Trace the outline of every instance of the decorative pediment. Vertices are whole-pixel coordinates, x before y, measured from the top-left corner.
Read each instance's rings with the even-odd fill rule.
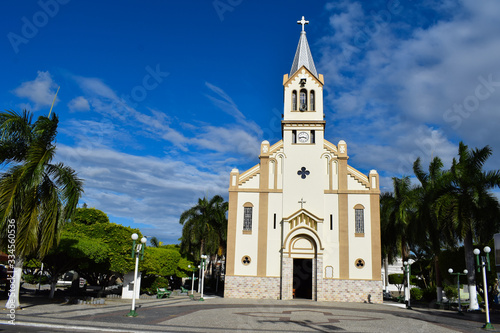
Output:
[[[288,87],[291,83],[293,81],[296,79],[299,79],[305,75],[306,75],[310,76],[317,85],[321,88],[324,84],[323,80],[323,75],[321,74],[317,75],[320,77],[316,77],[307,67],[303,66],[302,67],[289,77],[288,76],[288,75],[285,76],[284,85],[286,87]]]
[[[335,156],[338,156],[337,149],[337,147],[333,144],[330,142],[326,140],[324,140],[324,149],[331,153]]]
[[[369,185],[368,177],[357,170],[350,166],[348,166],[347,169],[348,175],[352,177],[360,184],[365,188],[368,189],[370,188],[370,183]]]
[[[239,178],[239,185],[243,185],[244,184],[256,176],[260,174],[260,164],[258,164],[253,167],[242,173]]]
[[[290,224],[290,229],[291,229],[302,226],[307,226],[314,230],[317,230],[317,223],[322,223],[323,219],[320,218],[311,213],[305,209],[300,209],[300,210],[293,214],[287,218],[284,219],[285,222],[289,222]]]

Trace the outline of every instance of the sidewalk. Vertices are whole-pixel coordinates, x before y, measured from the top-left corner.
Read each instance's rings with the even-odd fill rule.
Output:
[[[137,299],[137,318],[126,317],[131,308],[131,300],[107,299],[103,305],[68,304],[62,302],[26,296],[22,298],[23,310],[17,310],[15,324],[20,326],[25,325],[57,329],[75,333],[92,331],[113,332],[293,332],[329,332],[337,330],[363,332],[482,332],[481,326],[484,322],[484,314],[468,313],[461,317],[456,312],[431,309],[418,309],[408,310],[403,308],[381,304],[315,302],[308,300],[296,300],[290,301],[226,299],[217,297],[207,298],[204,302],[194,301],[186,296],[177,296],[167,299]],[[500,317],[496,314],[492,314],[493,332],[500,332]],[[8,310],[2,309],[0,324],[7,324]]]

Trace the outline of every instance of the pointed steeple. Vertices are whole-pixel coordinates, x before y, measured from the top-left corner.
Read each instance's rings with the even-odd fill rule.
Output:
[[[296,22],[302,25],[302,29],[298,45],[290,73],[290,77],[304,65],[314,76],[318,77],[318,75],[314,63],[310,49],[307,41],[306,34],[304,29],[304,25],[309,23],[309,21],[305,21],[304,16],[302,16],[302,20]]]

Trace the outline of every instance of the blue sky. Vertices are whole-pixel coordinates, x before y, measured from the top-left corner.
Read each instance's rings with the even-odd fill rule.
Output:
[[[371,169],[379,170],[383,190],[391,190],[391,177],[411,174],[412,163],[419,155],[427,165],[432,156],[440,156],[448,167],[461,139],[471,147],[491,146],[494,152],[486,168],[497,169],[500,161],[500,138],[497,134],[500,115],[500,20],[500,1],[405,1],[273,1],[224,0],[208,1],[108,1],[42,0],[0,3],[0,45],[1,63],[0,99],[3,109],[19,110],[26,108],[38,115],[47,114],[56,91],[60,87],[54,111],[60,116],[57,159],[71,165],[85,181],[85,193],[82,201],[107,213],[112,221],[140,228],[143,233],[169,243],[177,243],[182,227],[178,222],[180,213],[194,204],[200,197],[220,194],[227,198],[228,176],[233,167],[244,171],[258,162],[259,143],[263,140],[277,141],[281,138],[280,120],[283,106],[282,75],[290,71],[301,27],[295,23],[303,16],[311,22],[305,29],[318,72],[325,75],[326,138],[335,144],[342,139],[348,144],[351,165],[366,173]]]

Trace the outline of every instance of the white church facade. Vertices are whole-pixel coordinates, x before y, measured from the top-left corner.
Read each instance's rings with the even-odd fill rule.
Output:
[[[320,301],[363,301],[382,302],[381,255],[379,202],[379,177],[375,169],[365,175],[349,165],[347,143],[342,140],[336,145],[324,139],[325,124],[323,108],[323,75],[317,73],[303,27],[308,22],[301,18],[302,30],[290,74],[285,74],[283,78],[284,94],[284,110],[282,124],[282,140],[271,145],[268,141],[262,141],[258,164],[243,172],[233,169],[230,176],[225,288],[225,297],[236,298],[259,298],[282,299],[304,298]]]

